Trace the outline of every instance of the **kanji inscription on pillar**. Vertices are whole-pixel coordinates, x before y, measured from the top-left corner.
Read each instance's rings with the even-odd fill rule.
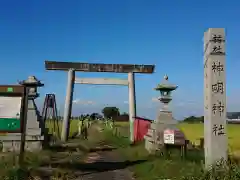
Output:
[[[209,28],[204,34],[204,131],[205,153],[205,163],[207,167],[221,160],[227,160],[227,147],[226,124],[226,86],[225,69],[226,71],[225,62],[225,32],[224,28]]]

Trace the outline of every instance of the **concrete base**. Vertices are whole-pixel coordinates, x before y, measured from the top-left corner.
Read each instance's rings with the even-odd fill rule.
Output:
[[[2,144],[2,152],[18,152],[20,151],[20,147],[21,141],[11,140],[12,141],[8,140],[10,141],[3,141]],[[42,141],[38,141],[40,140],[36,141],[26,141],[25,148],[26,151],[37,151],[42,150]]]
[[[158,151],[161,151],[163,145],[162,145],[161,141],[158,141],[158,139],[155,143],[152,139],[154,139],[150,136],[145,135],[147,136],[143,137],[145,138],[145,149],[150,153],[154,153]]]
[[[163,131],[168,128],[173,129],[177,129],[176,124],[177,124],[176,120],[173,119],[172,113],[173,112],[164,110],[159,112],[157,120],[151,124],[145,137],[145,146],[146,150],[150,153],[153,153],[157,151],[161,151],[161,150],[164,145],[163,135]]]
[[[44,123],[43,123],[36,105],[33,98],[28,101],[28,112],[27,116],[26,135],[26,140],[25,149],[29,151],[32,151],[41,150],[44,140],[44,134],[47,134],[48,129],[44,127]],[[8,133],[6,134],[0,134],[0,140],[1,148],[3,152],[18,151],[20,150],[21,137],[21,133]]]

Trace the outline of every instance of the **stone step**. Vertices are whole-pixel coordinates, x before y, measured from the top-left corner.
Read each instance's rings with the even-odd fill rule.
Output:
[[[151,136],[145,135],[144,138],[147,142],[148,141],[153,142],[153,140]]]
[[[35,135],[41,135],[42,131],[40,128],[34,129],[36,128],[31,128],[30,130],[30,128],[26,130],[27,135],[28,134]]]
[[[172,123],[170,120],[169,122],[165,124],[161,123],[153,123],[150,125],[150,129],[154,129],[155,131],[155,129],[159,131],[160,131],[167,128],[174,129],[176,129],[176,122],[172,121]]]
[[[150,134],[154,133],[155,131],[155,129],[150,129],[152,128],[148,129],[147,133],[148,132]]]
[[[3,147],[2,152],[13,152],[20,151],[20,147],[21,141],[12,141],[14,142],[8,141],[4,141],[3,143]],[[42,145],[41,141],[26,141],[25,146],[25,150],[30,151],[37,151],[42,149]]]
[[[13,134],[1,135],[0,137],[0,141],[21,141],[21,134],[17,133],[19,134]],[[26,141],[40,141],[44,140],[44,136],[38,135],[26,135]]]
[[[145,149],[149,152],[150,152],[154,149],[155,145],[153,142],[148,141],[146,142],[145,143]]]
[[[26,134],[32,136],[41,136],[42,135],[41,130],[37,129],[39,130],[32,130],[34,129],[26,131]],[[6,135],[11,136],[21,136],[21,133],[0,133],[0,136],[8,136]]]
[[[147,132],[147,134],[146,135],[150,137],[153,137],[154,136],[154,132]]]
[[[161,128],[163,125],[162,123],[153,123],[150,125],[150,129],[155,129],[153,130]]]
[[[150,142],[154,142],[154,141],[153,137],[145,135],[144,138],[145,140]],[[156,143],[160,143],[160,141],[159,140],[155,140]]]

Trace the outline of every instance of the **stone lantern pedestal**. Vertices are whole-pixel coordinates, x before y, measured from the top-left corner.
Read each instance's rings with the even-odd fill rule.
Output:
[[[178,88],[177,87],[176,85],[169,84],[168,80],[168,76],[164,76],[164,81],[158,85],[156,89],[154,90],[160,91],[161,97],[160,95],[159,99],[163,104],[163,106],[158,113],[157,118],[151,125],[147,133],[144,138],[145,138],[145,148],[150,152],[154,152],[161,149],[164,145],[163,133],[165,129],[178,130],[176,126],[177,122],[173,117],[172,112],[169,110],[168,105],[171,100],[172,100],[171,93],[173,91]]]
[[[40,87],[45,86],[34,76],[30,76],[28,79],[21,82],[18,84],[24,85],[29,87],[28,108],[27,118],[26,133],[26,142],[25,149],[30,151],[35,150],[41,150],[42,148],[42,144],[44,139],[45,127],[39,112],[35,103],[35,99],[40,96],[37,92],[37,88]],[[3,136],[0,136],[0,140],[2,143],[3,148],[2,149],[3,152],[15,151],[19,151],[20,149],[21,133],[10,133]]]

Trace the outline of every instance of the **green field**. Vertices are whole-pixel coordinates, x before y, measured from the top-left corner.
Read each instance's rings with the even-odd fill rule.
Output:
[[[200,142],[200,137],[201,139],[204,135],[204,124],[197,124],[179,123],[178,126],[184,133],[187,139],[196,144],[199,144]],[[230,152],[240,151],[240,140],[239,142],[240,134],[240,124],[228,124],[227,127],[227,131],[229,148]],[[116,123],[117,125],[122,126],[128,126],[128,123],[126,122],[122,122],[120,123]]]
[[[192,142],[199,144],[199,139],[202,138],[204,133],[203,124],[193,124],[183,123],[179,123],[178,126],[185,134],[187,138],[188,139]],[[240,137],[240,125],[236,124],[228,124],[227,127],[227,131],[229,148],[230,152],[237,151],[239,151],[240,153],[240,142],[238,138]],[[70,129],[70,136],[75,132],[78,130],[78,120],[71,120]],[[118,122],[114,124],[118,126],[127,126],[130,124],[127,122]],[[47,123],[49,124],[47,125],[50,129],[50,132],[53,126],[51,123]],[[59,127],[61,131],[61,123],[59,123]]]
[[[165,157],[158,154],[153,156],[148,153],[145,148],[144,142],[137,144],[133,146],[129,146],[128,135],[129,131],[128,127],[128,123],[116,123],[118,131],[120,135],[114,135],[114,133],[110,133],[106,132],[105,139],[113,144],[118,147],[118,151],[122,156],[125,160],[131,161],[135,161],[143,159],[147,159],[147,161],[143,163],[137,164],[130,168],[134,174],[137,180],[144,180],[171,179],[200,180],[198,179],[207,180],[213,180],[217,179],[222,180],[222,179],[227,180],[240,179],[240,162],[238,157],[239,153],[234,152],[240,152],[240,142],[238,142],[238,137],[240,137],[240,133],[238,130],[240,127],[240,125],[235,125],[231,124],[227,126],[228,133],[229,139],[229,146],[230,152],[228,168],[218,166],[211,171],[204,171],[204,155],[202,150],[197,149],[188,151],[186,156],[183,160],[177,151],[173,152],[171,157]],[[199,143],[199,138],[203,137],[203,124],[195,124],[179,123],[178,126],[185,134],[188,139],[197,144]],[[229,162],[234,162],[232,164]]]
[[[199,143],[199,138],[203,137],[204,135],[204,125],[202,124],[191,124],[181,123],[180,125],[179,123],[179,128],[184,132],[187,138],[193,142],[198,143]],[[227,127],[227,132],[229,148],[230,152],[235,151],[240,151],[240,143],[239,139],[240,135],[240,125],[236,124],[228,124]]]
[[[70,125],[70,129],[69,136],[71,136],[74,132],[78,131],[78,126],[79,120],[73,119],[72,118]],[[50,133],[53,133],[54,129],[54,125],[53,122],[49,121],[46,122],[46,127],[49,128]],[[59,127],[60,133],[62,128],[62,123],[60,122],[57,124],[55,124]]]

